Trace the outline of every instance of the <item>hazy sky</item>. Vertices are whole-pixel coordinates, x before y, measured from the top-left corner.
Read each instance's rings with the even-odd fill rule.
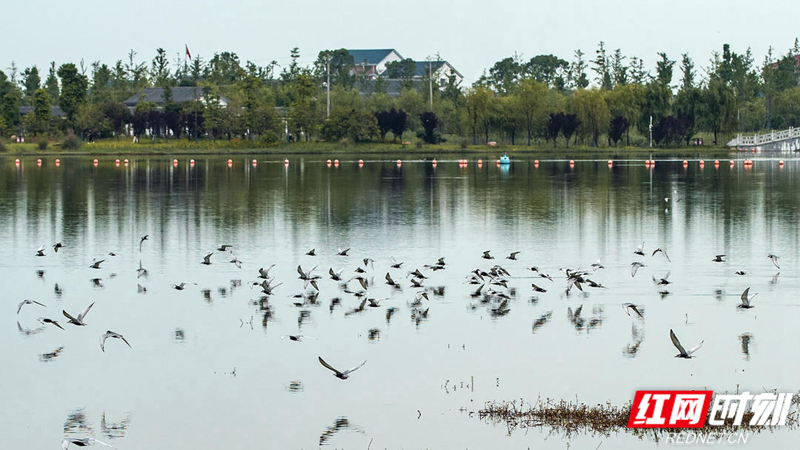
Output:
[[[276,59],[281,66],[290,62],[289,50],[297,45],[301,52],[300,65],[312,65],[319,50],[341,48],[396,48],[402,56],[420,60],[437,52],[464,75],[468,86],[499,59],[518,53],[526,60],[538,54],[553,54],[571,61],[575,49],[582,49],[591,60],[601,39],[610,51],[619,47],[626,56],[640,56],[652,71],[658,52],[665,51],[671,59],[679,60],[681,53],[688,52],[698,67],[706,67],[712,52],[727,42],[738,53],[750,47],[759,65],[771,44],[779,54],[785,54],[799,34],[795,3],[781,0],[764,3],[712,0],[657,2],[635,0],[584,1],[560,0],[555,2],[509,1],[498,2],[409,0],[394,2],[377,2],[370,0],[256,2],[245,0],[144,0],[126,3],[79,0],[47,1],[14,1],[4,5],[3,33],[0,42],[0,68],[7,72],[13,59],[20,69],[35,64],[42,70],[50,63],[78,62],[83,58],[87,65],[96,60],[112,65],[134,48],[140,60],[151,61],[158,46],[165,49],[172,60],[187,44],[192,54],[207,59],[216,52],[233,51],[244,61],[249,60],[263,66]],[[676,65],[674,84],[680,75]]]

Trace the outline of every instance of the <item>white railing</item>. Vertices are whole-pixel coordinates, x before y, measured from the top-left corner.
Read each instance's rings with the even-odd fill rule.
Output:
[[[768,134],[757,134],[750,136],[745,136],[741,134],[738,134],[736,139],[729,142],[729,146],[757,146],[778,141],[800,137],[800,128],[789,127],[789,129],[780,131],[773,131]]]

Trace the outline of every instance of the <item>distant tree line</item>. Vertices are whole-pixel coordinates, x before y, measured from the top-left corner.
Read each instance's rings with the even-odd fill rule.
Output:
[[[779,57],[771,49],[759,66],[748,49],[740,55],[724,44],[721,52],[714,52],[706,68],[698,69],[687,53],[678,62],[659,52],[654,74],[646,70],[642,58],[624,56],[620,49],[610,51],[600,41],[591,60],[578,49],[570,62],[553,55],[538,55],[526,60],[516,54],[497,62],[469,87],[461,87],[453,77],[442,87],[430,72],[417,80],[412,59],[388,63],[386,77],[370,78],[361,62],[344,49],[321,51],[311,67],[299,66],[300,49],[291,49],[291,63],[279,70],[276,61],[261,67],[230,52],[222,52],[205,61],[199,54],[189,61],[178,54],[172,61],[160,47],[150,62],[139,61],[134,50],[111,66],[99,62],[50,64],[44,76],[35,65],[20,71],[14,63],[0,74],[0,135],[60,136],[71,130],[85,139],[119,137],[130,133],[155,139],[248,139],[257,143],[284,140],[370,141],[401,140],[405,134],[433,144],[447,139],[476,144],[497,141],[517,145],[570,145],[574,143],[595,146],[644,145],[651,136],[658,146],[686,146],[697,133],[710,133],[715,141],[731,134],[800,126],[800,41]],[[147,87],[164,87],[164,105],[140,101],[132,111],[122,103]],[[177,86],[198,86],[203,91],[203,101],[173,102],[171,92]],[[400,81],[399,96],[387,94],[388,78]],[[64,119],[51,115],[51,106],[60,106]],[[327,113],[326,91],[330,88],[330,117]],[[217,100],[222,96],[230,101],[225,108]],[[427,83],[437,82],[431,96]],[[32,110],[22,117],[21,105]]]

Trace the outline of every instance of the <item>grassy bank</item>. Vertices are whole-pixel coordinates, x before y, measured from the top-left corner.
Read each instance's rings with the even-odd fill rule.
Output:
[[[468,145],[448,144],[426,145],[391,143],[335,143],[317,142],[283,143],[267,146],[254,145],[245,140],[190,141],[184,140],[165,140],[134,143],[127,140],[102,140],[90,143],[85,143],[77,150],[64,150],[57,144],[52,143],[43,151],[36,143],[6,144],[7,154],[20,156],[59,155],[126,155],[227,154],[261,154],[284,155],[300,154],[323,155],[383,154],[399,157],[406,155],[429,155],[444,154],[485,155],[489,156],[507,153],[511,156],[530,157],[537,155],[545,157],[593,158],[646,157],[651,156],[661,158],[667,157],[720,156],[731,154],[728,148],[704,146],[700,147],[665,148],[633,147],[596,147],[574,146],[569,148],[548,146],[500,145],[492,147],[484,145]]]

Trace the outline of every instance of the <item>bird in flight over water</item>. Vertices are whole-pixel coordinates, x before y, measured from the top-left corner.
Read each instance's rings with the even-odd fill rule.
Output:
[[[366,360],[359,365],[352,368],[344,371],[340,371],[331,366],[320,357],[318,357],[320,363],[326,368],[334,372],[334,376],[343,380],[347,379],[349,376],[349,374],[362,367],[366,362]]]
[[[741,295],[741,304],[737,306],[737,308],[744,309],[749,309],[755,307],[751,305],[751,301],[757,294],[749,295],[750,286],[743,291]]]
[[[64,310],[61,311],[65,317],[69,319],[68,322],[73,324],[77,326],[85,326],[84,318],[88,313],[95,303],[93,302],[75,318],[68,313]]]
[[[123,337],[123,335],[117,333],[109,330],[107,330],[101,337],[100,343],[101,349],[104,353],[104,346],[107,338],[115,338],[120,339],[126,343],[130,348],[132,348],[128,341]]]
[[[683,347],[674,333],[672,329],[670,329],[670,337],[673,344],[679,351],[680,353],[674,357],[678,357],[687,359],[692,358],[694,353],[703,345],[704,341],[702,341],[696,346],[688,351]]]
[[[38,301],[25,299],[18,305],[18,309],[17,314],[19,314],[21,310],[24,305],[32,304],[36,304],[45,307],[45,305],[39,302]]]

